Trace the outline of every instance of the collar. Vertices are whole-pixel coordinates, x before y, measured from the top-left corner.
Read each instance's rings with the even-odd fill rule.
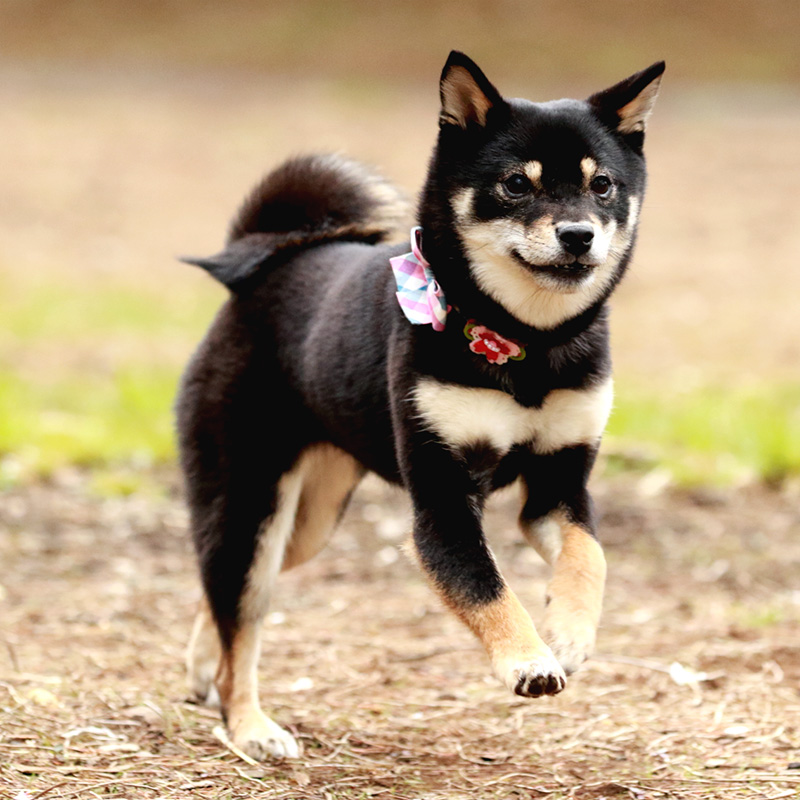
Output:
[[[430,324],[435,331],[444,331],[448,314],[453,308],[447,304],[444,293],[436,280],[430,265],[424,257],[421,250],[422,227],[413,227],[410,234],[411,252],[389,259],[397,287],[396,296],[403,313],[412,324],[419,325]],[[469,318],[462,331],[469,342],[469,348],[473,353],[484,356],[489,363],[501,365],[510,360],[519,361],[526,357],[525,345],[517,340],[505,337]]]

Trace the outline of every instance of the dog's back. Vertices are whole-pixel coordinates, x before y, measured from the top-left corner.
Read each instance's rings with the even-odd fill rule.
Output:
[[[186,372],[178,403],[178,427],[184,470],[191,476],[204,455],[201,444],[229,438],[216,430],[228,404],[237,406],[236,419],[249,453],[251,441],[283,421],[294,426],[293,447],[283,456],[271,442],[269,459],[281,470],[296,456],[296,450],[318,439],[337,440],[337,431],[350,440],[350,447],[370,469],[397,474],[394,464],[378,464],[379,457],[368,453],[376,431],[362,431],[362,446],[351,440],[356,429],[351,418],[363,405],[362,396],[370,396],[378,408],[387,388],[380,368],[386,361],[387,319],[384,307],[376,308],[376,297],[395,303],[387,282],[389,249],[375,246],[393,234],[408,209],[398,190],[360,164],[334,155],[311,155],[287,161],[256,186],[232,221],[227,247],[214,257],[184,260],[204,268],[232,291]],[[342,348],[342,340],[358,341],[358,347]],[[237,462],[246,455],[237,451]],[[350,336],[341,336],[350,327]]]

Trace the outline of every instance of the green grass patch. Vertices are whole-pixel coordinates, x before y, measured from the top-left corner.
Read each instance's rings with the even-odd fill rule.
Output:
[[[608,471],[633,471],[666,470],[674,483],[681,485],[734,485],[755,480],[777,483],[800,473],[800,384],[744,389],[700,387],[684,392],[646,390],[628,385],[619,387],[604,449]],[[179,377],[178,367],[125,365],[110,374],[68,375],[51,380],[44,376],[34,379],[0,373],[0,481],[45,476],[59,468],[72,465],[91,468],[147,467],[174,461],[173,405]],[[137,490],[140,484],[134,473],[118,471],[97,480],[103,492],[126,494]]]
[[[172,410],[180,371],[224,295],[212,282],[187,281],[179,293],[113,282],[0,282],[0,386],[0,484],[50,475],[63,466],[91,467],[98,491],[119,495],[140,491],[142,468],[173,462],[175,453]],[[800,383],[768,382],[740,388],[721,385],[674,385],[666,374],[659,385],[644,385],[624,376],[618,381],[616,401],[603,450],[607,472],[645,472],[661,470],[668,480],[679,485],[735,485],[755,480],[778,483],[800,473]]]
[[[765,383],[749,387],[698,386],[685,390],[638,386],[629,381],[620,381],[617,388],[615,407],[609,424],[607,440],[610,466],[620,468],[660,468],[668,470],[674,482],[685,485],[700,484],[734,485],[758,479],[775,484],[800,473],[800,383],[784,384]]]
[[[85,280],[75,283],[51,278],[46,284],[17,279],[13,282],[0,276],[0,347],[25,345],[38,342],[76,342],[82,340],[101,342],[109,338],[138,334],[142,341],[153,341],[166,337],[193,338],[200,335],[218,306],[223,302],[225,295],[221,288],[210,281],[187,280],[184,286],[177,282],[162,290],[154,281],[134,288],[129,282],[96,279],[95,284]],[[179,295],[175,285],[182,287]]]
[[[28,477],[46,476],[64,466],[97,467],[130,464],[146,467],[171,461],[175,454],[172,412],[179,373],[173,368],[120,367],[111,375],[70,375],[50,381],[45,378],[25,379],[13,374],[0,374],[0,481],[11,482]]]

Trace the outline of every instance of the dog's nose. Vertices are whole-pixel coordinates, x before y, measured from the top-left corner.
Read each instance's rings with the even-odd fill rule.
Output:
[[[580,223],[567,223],[557,226],[556,231],[557,235],[562,244],[563,248],[569,253],[577,257],[584,254],[590,250],[594,236],[594,231],[591,225]]]

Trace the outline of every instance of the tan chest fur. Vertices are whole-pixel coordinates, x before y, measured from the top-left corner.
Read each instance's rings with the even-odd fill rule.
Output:
[[[517,403],[510,395],[498,390],[466,387],[427,379],[420,381],[415,390],[415,402],[420,416],[426,425],[452,447],[464,447],[481,443],[491,444],[503,455],[515,445],[530,443],[534,452],[542,454],[552,453],[569,446],[597,443],[606,425],[613,401],[613,384],[610,378],[603,383],[581,390],[560,389],[549,392],[541,408],[527,408]]]

